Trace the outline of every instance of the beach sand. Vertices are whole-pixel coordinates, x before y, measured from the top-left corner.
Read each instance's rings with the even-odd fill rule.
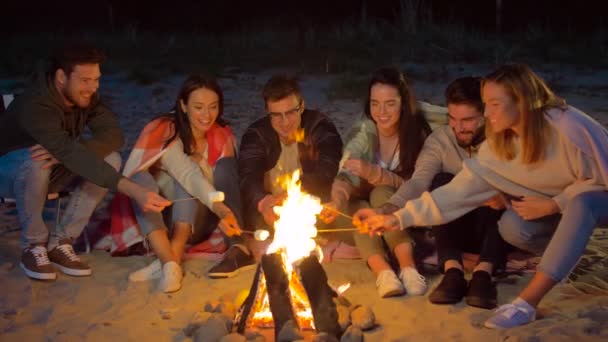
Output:
[[[128,274],[150,262],[152,257],[135,256],[114,258],[101,249],[80,256],[92,266],[94,273],[91,277],[75,278],[60,274],[55,282],[34,281],[27,278],[19,267],[19,230],[14,209],[2,204],[0,211],[0,341],[131,341],[139,340],[162,341],[188,341],[183,331],[196,311],[201,311],[207,301],[234,298],[238,292],[250,288],[254,270],[246,271],[231,279],[213,280],[206,278],[205,273],[215,262],[211,260],[197,259],[184,261],[185,276],[182,290],[172,294],[163,294],[156,290],[157,282],[130,283],[127,279]],[[361,260],[334,260],[323,265],[332,285],[350,283],[351,287],[344,295],[354,304],[370,305],[376,315],[378,327],[365,333],[365,341],[608,341],[608,229],[598,228],[570,281],[559,284],[542,302],[538,310],[539,319],[531,324],[511,330],[491,330],[482,327],[484,319],[490,315],[491,311],[469,307],[463,303],[445,306],[431,305],[426,296],[380,299],[376,293],[374,277]],[[158,113],[170,108],[183,75],[150,85],[140,86],[117,74],[105,76],[100,91],[118,115],[127,137],[127,144],[122,152],[125,157],[143,125]],[[554,66],[544,66],[540,71],[570,103],[595,117],[603,124],[608,124],[608,100],[605,95],[608,84],[608,71]],[[225,116],[231,123],[236,135],[240,137],[249,123],[263,114],[261,87],[273,71],[254,74],[227,73],[220,81],[226,97]],[[308,107],[320,109],[331,117],[343,135],[361,111],[362,100],[330,100],[325,94],[334,75],[301,75],[304,98]],[[443,104],[443,88],[452,78],[470,74],[481,75],[491,69],[483,66],[436,66],[442,76],[435,79],[413,79],[418,98],[437,104]],[[510,302],[531,278],[530,273],[499,279],[499,304]],[[434,271],[425,274],[431,290],[440,278]],[[405,70],[418,70],[423,75],[426,67],[409,65]],[[105,211],[100,207],[95,220],[103,219]]]

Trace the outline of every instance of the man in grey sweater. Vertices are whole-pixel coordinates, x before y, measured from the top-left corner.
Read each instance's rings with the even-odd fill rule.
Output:
[[[496,304],[496,290],[491,277],[494,270],[504,264],[506,243],[501,238],[497,228],[497,223],[503,208],[501,197],[487,202],[487,206],[481,207],[445,225],[433,228],[437,246],[439,268],[445,274],[440,283],[429,296],[430,301],[437,304],[449,304],[458,303],[466,294],[466,300],[469,305],[485,308],[493,308]],[[418,198],[422,193],[448,183],[462,168],[462,161],[476,156],[479,147],[484,140],[484,126],[483,107],[480,95],[480,78],[464,77],[453,81],[446,89],[446,102],[448,106],[448,125],[438,127],[427,139],[418,158],[413,176],[404,183],[382,208],[385,214],[391,213],[404,206],[407,201]],[[464,277],[462,255],[463,251],[480,252],[480,260],[468,285]]]
[[[56,279],[55,267],[70,276],[86,276],[92,273],[90,267],[79,259],[72,247],[72,241],[81,234],[95,208],[109,189],[119,191],[134,199],[145,210],[160,211],[171,202],[122,176],[118,172],[121,162],[118,152],[124,141],[122,133],[115,116],[99,99],[97,92],[100,76],[100,65],[105,58],[100,51],[81,42],[71,42],[58,49],[53,58],[50,68],[40,75],[39,81],[14,100],[0,118],[0,196],[15,197],[22,234],[21,242],[23,250],[20,266],[28,276],[35,279],[50,280]],[[48,192],[63,190],[67,185],[74,186],[74,191],[62,218],[50,231],[41,217]],[[86,127],[91,133],[86,137],[82,136]]]

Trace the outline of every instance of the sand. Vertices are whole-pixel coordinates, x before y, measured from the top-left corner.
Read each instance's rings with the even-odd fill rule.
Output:
[[[162,294],[156,290],[156,282],[130,283],[127,279],[128,274],[152,261],[152,257],[135,256],[123,258],[113,258],[100,249],[80,256],[93,267],[92,277],[76,278],[60,274],[55,282],[34,281],[27,278],[19,267],[19,229],[13,208],[1,205],[0,213],[0,341],[83,341],[129,341],[133,340],[174,341],[190,340],[182,330],[207,301],[234,297],[239,291],[250,288],[254,271],[246,271],[231,279],[212,280],[205,277],[205,271],[215,263],[211,260],[197,259],[184,261],[185,276],[182,290],[173,294]],[[365,341],[573,341],[608,341],[608,229],[598,228],[570,281],[561,283],[544,299],[539,308],[539,319],[531,324],[511,330],[491,330],[482,327],[483,321],[492,311],[469,307],[464,304],[441,306],[430,304],[426,296],[380,299],[376,293],[373,274],[358,260],[335,260],[324,265],[332,285],[351,283],[351,288],[344,294],[352,303],[368,305],[375,311],[379,327],[365,333]],[[177,75],[162,82],[141,86],[125,79],[124,75],[115,74],[103,77],[101,92],[118,114],[127,137],[127,145],[122,154],[126,156],[142,126],[157,113],[170,108],[183,75]],[[605,95],[608,84],[608,71],[552,65],[537,68],[569,102],[595,117],[603,124],[608,124],[608,100]],[[220,81],[226,97],[225,113],[237,136],[241,136],[247,125],[263,113],[263,104],[260,93],[262,86],[273,70],[254,74],[228,72]],[[361,100],[331,100],[325,95],[334,75],[301,75],[304,98],[308,107],[320,109],[332,117],[343,135],[361,111]],[[413,77],[418,98],[442,105],[443,87],[453,78],[469,74],[481,75],[490,70],[488,66],[471,65],[467,66],[434,66],[436,78]],[[500,303],[505,303],[514,298],[527,282],[531,273],[501,279],[498,286]],[[425,75],[430,66],[405,65],[416,75]],[[440,278],[434,271],[425,272],[431,290]],[[97,219],[104,217],[102,208],[96,215]]]

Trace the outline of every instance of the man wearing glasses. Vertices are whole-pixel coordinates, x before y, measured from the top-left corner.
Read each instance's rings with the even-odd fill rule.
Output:
[[[257,229],[263,226],[272,227],[277,217],[273,210],[274,206],[281,203],[286,194],[277,181],[280,176],[293,173],[296,169],[302,169],[301,180],[303,190],[320,198],[324,202],[328,200],[332,182],[337,172],[342,152],[342,141],[334,124],[324,115],[317,111],[306,109],[298,83],[294,78],[284,75],[275,75],[264,85],[263,94],[267,115],[250,125],[243,136],[240,147],[239,160],[240,185],[244,207],[246,229]]]

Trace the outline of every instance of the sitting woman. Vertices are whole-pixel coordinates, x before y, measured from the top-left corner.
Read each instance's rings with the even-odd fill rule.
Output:
[[[135,182],[161,193],[173,201],[170,214],[172,223],[170,239],[163,215],[140,207],[133,201],[132,206],[139,229],[148,240],[158,259],[129,276],[130,281],[141,281],[160,278],[160,290],[168,293],[181,289],[182,270],[180,266],[187,241],[198,242],[209,237],[218,225],[230,247],[223,260],[210,271],[224,277],[234,274],[240,267],[254,265],[254,259],[240,239],[241,209],[236,167],[234,138],[230,129],[221,118],[223,107],[223,94],[215,79],[194,74],[185,81],[179,93],[174,110],[151,121],[143,130],[125,166],[124,174]],[[224,197],[227,205],[223,203]]]
[[[485,106],[487,140],[480,148],[477,158],[466,160],[460,173],[448,184],[407,203],[403,208],[390,215],[379,215],[365,208],[354,215],[353,224],[360,225],[364,222],[372,232],[395,231],[409,227],[441,224],[457,218],[479,206],[498,193],[509,199],[507,209],[499,221],[499,230],[503,238],[513,245],[542,255],[538,270],[530,282],[512,303],[501,306],[484,324],[490,328],[509,328],[535,321],[537,307],[542,298],[573,269],[583,252],[595,226],[608,220],[608,131],[584,113],[568,105],[551,91],[543,80],[524,64],[504,65],[487,76],[482,83],[482,96]]]
[[[404,74],[396,68],[386,67],[376,71],[372,76],[364,109],[365,117],[352,128],[344,149],[342,166],[332,186],[331,201],[321,215],[321,219],[329,224],[337,219],[337,211],[351,211],[362,206],[379,207],[386,202],[401,184],[413,174],[415,162],[427,136],[431,130],[423,114],[419,109],[413,91],[407,82]],[[377,277],[376,283],[381,297],[402,295],[406,290],[409,295],[422,295],[426,290],[426,284],[424,279],[415,268],[411,240],[406,231],[395,231],[379,236],[355,234],[355,242],[362,256]],[[400,272],[399,279],[387,261],[384,241],[399,264]]]

